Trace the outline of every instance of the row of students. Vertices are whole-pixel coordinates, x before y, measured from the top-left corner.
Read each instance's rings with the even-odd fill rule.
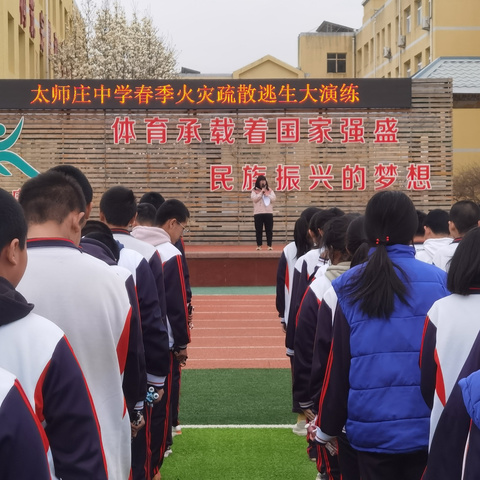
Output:
[[[158,478],[167,436],[168,416],[168,385],[173,355],[182,363],[186,360],[186,346],[190,340],[184,278],[178,281],[181,303],[176,309],[184,313],[181,319],[168,316],[162,260],[156,248],[132,237],[126,232],[116,232],[130,247],[136,244],[141,253],[116,242],[109,228],[103,232],[96,226],[81,240],[82,229],[91,210],[91,188],[86,177],[73,167],[62,166],[28,181],[22,188],[18,204],[8,193],[2,191],[2,252],[0,281],[6,314],[0,328],[0,363],[20,379],[37,417],[42,423],[49,442],[48,455],[51,478],[104,478],[127,479],[131,472],[131,448],[133,452],[134,478]],[[156,402],[164,402],[158,429],[154,421],[145,430],[141,413],[148,384],[157,389]],[[189,215],[182,202],[168,201],[162,211],[174,229],[170,235],[180,238]],[[106,196],[104,207],[121,215],[125,204],[115,204],[115,196]],[[25,242],[28,227],[29,259],[27,268]],[[28,304],[20,292],[35,304]],[[181,261],[177,261],[178,269],[181,275]]]
[[[480,377],[475,375],[477,351],[474,347],[480,327],[473,321],[476,298],[466,301],[464,296],[480,291],[480,251],[473,246],[478,244],[480,212],[473,202],[463,201],[453,206],[450,215],[437,209],[423,219],[427,248],[448,245],[450,250],[458,249],[451,262],[448,287],[454,295],[449,296],[445,275],[439,268],[425,264],[433,263],[431,251],[418,262],[412,247],[419,218],[409,198],[398,192],[381,192],[370,200],[365,213],[365,232],[368,242],[373,248],[360,266],[343,272],[327,287],[331,280],[325,276],[325,270],[317,270],[315,279],[306,290],[297,312],[293,371],[294,397],[310,421],[318,413],[309,437],[319,445],[319,478],[368,479],[386,478],[411,479],[422,477],[427,462],[428,432],[433,440],[425,478],[462,478],[462,461],[467,453],[466,438],[476,439],[477,432]],[[458,432],[460,428],[452,429],[458,416],[463,419],[459,446],[445,440],[447,433]],[[341,245],[346,229],[338,228],[332,238]],[[450,321],[458,308],[463,312],[462,325]],[[456,225],[464,225],[465,229],[457,230],[466,241],[454,240]],[[458,454],[453,462],[447,454],[446,444]],[[449,239],[445,240],[445,215],[449,218]],[[341,225],[340,219],[331,221],[331,233]],[[447,397],[453,389],[455,406],[451,407]],[[421,257],[425,249],[417,248],[417,257]],[[465,478],[476,470],[471,465]],[[331,237],[328,250],[335,251]],[[443,416],[445,403],[449,413]],[[470,411],[474,422],[468,423]],[[446,463],[450,468],[438,467]],[[419,359],[422,365],[420,376]],[[438,430],[437,423],[444,427]]]

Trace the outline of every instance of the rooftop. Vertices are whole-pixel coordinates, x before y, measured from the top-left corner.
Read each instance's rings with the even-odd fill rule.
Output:
[[[480,93],[480,57],[440,57],[414,75],[413,78],[419,78],[423,79],[430,78],[453,78],[453,94],[464,93]]]

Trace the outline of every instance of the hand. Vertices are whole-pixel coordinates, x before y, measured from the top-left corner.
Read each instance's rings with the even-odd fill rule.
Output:
[[[155,388],[156,392],[158,395],[158,397],[157,398],[153,400],[153,404],[155,404],[159,403],[164,395],[164,388],[162,387],[160,388]]]
[[[307,432],[307,439],[313,442],[315,442],[316,438],[316,430],[317,430],[316,426],[314,422],[311,422],[306,424]]]
[[[311,409],[309,408],[307,409],[303,409],[303,412],[306,417],[306,418],[309,423],[313,423],[314,419],[315,419],[315,415]]]
[[[334,456],[338,454],[338,442],[337,438],[334,438],[334,439],[330,441],[325,444],[325,448],[329,451],[330,455]]]
[[[186,361],[188,358],[187,352],[187,348],[183,348],[185,349],[178,349],[180,350],[174,352],[176,359],[182,368],[186,366]]]
[[[285,322],[281,322],[282,329],[283,333],[285,333],[286,335],[287,331],[287,327]]]
[[[145,421],[143,415],[141,411],[137,411],[136,414],[137,414],[137,418],[132,422],[131,423],[131,434],[132,438],[135,438],[140,430],[145,426]]]
[[[192,322],[193,318],[194,306],[190,303],[189,303],[187,308],[188,310],[188,319],[189,325]]]

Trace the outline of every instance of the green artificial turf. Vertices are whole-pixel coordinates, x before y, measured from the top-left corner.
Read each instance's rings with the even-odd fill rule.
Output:
[[[276,291],[276,286],[256,286],[252,287],[248,286],[231,286],[227,287],[192,287],[192,296],[199,295],[274,295]]]
[[[304,480],[314,480],[317,473],[315,463],[310,461],[306,453],[306,440],[293,434],[290,429],[189,429],[185,426],[182,435],[174,437],[173,453],[165,460],[161,470],[162,480]]]
[[[289,369],[227,369],[191,370],[187,369],[182,370],[182,377],[179,420],[182,425],[206,425],[235,424],[240,425],[263,424],[283,425],[296,423],[296,415],[291,412],[291,374]]]

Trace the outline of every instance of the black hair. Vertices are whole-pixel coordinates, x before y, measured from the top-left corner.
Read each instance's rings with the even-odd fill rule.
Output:
[[[260,183],[263,179],[266,183],[266,186],[267,190],[269,189],[268,182],[265,176],[263,175],[259,175],[256,179],[255,183],[255,187],[256,189],[260,189],[262,188],[260,184]]]
[[[139,203],[137,206],[137,222],[141,224],[149,224],[153,225],[155,221],[156,211],[155,207],[149,203]]]
[[[58,165],[48,170],[49,171],[54,171],[62,173],[67,176],[72,177],[76,181],[77,181],[84,195],[85,199],[87,205],[92,202],[93,198],[93,190],[89,181],[85,175],[81,170],[76,167],[72,165]]]
[[[309,229],[315,237],[315,243],[320,244],[322,235],[319,230],[323,230],[326,223],[330,220],[336,217],[345,215],[341,209],[334,207],[328,209],[322,210],[314,214],[311,218],[309,224]]]
[[[153,192],[148,192],[142,195],[142,196],[139,201],[139,203],[148,203],[152,204],[155,208],[155,210],[159,210],[158,209],[165,201],[164,197],[163,197],[160,193],[156,192],[151,191]]]
[[[120,248],[112,233],[110,229],[107,225],[102,222],[94,220],[88,220],[82,229],[82,237],[89,238],[96,240],[100,242],[106,246],[110,251],[115,259],[116,262],[118,262],[120,255]]]
[[[369,246],[364,227],[365,219],[363,215],[361,215],[352,220],[348,227],[346,235],[346,247],[352,256],[351,263],[351,267],[352,267],[365,262],[368,257]]]
[[[475,227],[466,234],[458,245],[451,260],[447,276],[447,288],[453,293],[461,295],[469,295],[471,287],[480,288],[480,227]]]
[[[427,215],[426,213],[422,211],[417,209],[416,212],[417,216],[418,224],[415,234],[415,236],[419,236],[423,237],[425,233],[424,228],[424,222]]]
[[[365,234],[370,244],[377,247],[364,265],[360,267],[357,273],[345,288],[346,293],[352,303],[359,303],[361,311],[370,317],[381,318],[388,318],[394,310],[394,301],[397,296],[402,303],[407,303],[407,279],[403,271],[390,260],[386,249],[387,245],[401,244],[406,245],[410,244],[417,228],[418,221],[414,205],[408,196],[399,191],[382,191],[375,194],[368,202],[365,213]],[[395,269],[398,270],[403,279],[400,278]]]
[[[466,234],[469,230],[478,226],[478,222],[480,219],[480,207],[472,201],[468,200],[457,201],[451,208],[449,215],[449,220],[453,222],[460,235]]]
[[[439,209],[434,209],[429,212],[426,217],[424,221],[423,225],[430,228],[434,234],[444,234],[448,236],[450,234],[449,229],[448,223],[449,219],[449,214],[445,210]]]
[[[17,201],[11,194],[0,188],[0,251],[15,239],[19,239],[19,245],[22,250],[24,249],[27,235],[27,225],[22,208]]]
[[[308,233],[308,224],[307,220],[303,217],[299,217],[295,223],[294,232],[294,241],[297,249],[296,253],[295,258],[301,257],[311,249],[311,239]]]
[[[319,209],[321,208],[313,207],[308,207],[304,210],[303,210],[300,216],[306,220],[308,225],[313,215],[323,210]]]
[[[78,183],[71,177],[55,171],[50,171],[39,175],[30,179],[22,186],[19,197],[19,202],[24,211],[27,224],[41,224],[52,220],[60,225],[71,212],[85,212],[86,208],[86,203],[84,195]]]
[[[155,225],[160,227],[166,223],[169,219],[174,219],[181,223],[185,222],[190,216],[188,209],[184,204],[184,203],[176,199],[170,199],[165,201],[157,211],[155,219]]]
[[[100,210],[103,214],[107,223],[111,225],[122,227],[126,227],[135,215],[137,211],[137,206],[135,196],[132,190],[122,186],[114,186],[104,193],[100,201]]]
[[[344,216],[334,217],[324,224],[324,233],[322,239],[322,243],[325,248],[329,250],[331,249],[342,253],[343,254],[348,254],[346,246],[346,236],[348,227],[352,220],[351,215],[342,215]]]

